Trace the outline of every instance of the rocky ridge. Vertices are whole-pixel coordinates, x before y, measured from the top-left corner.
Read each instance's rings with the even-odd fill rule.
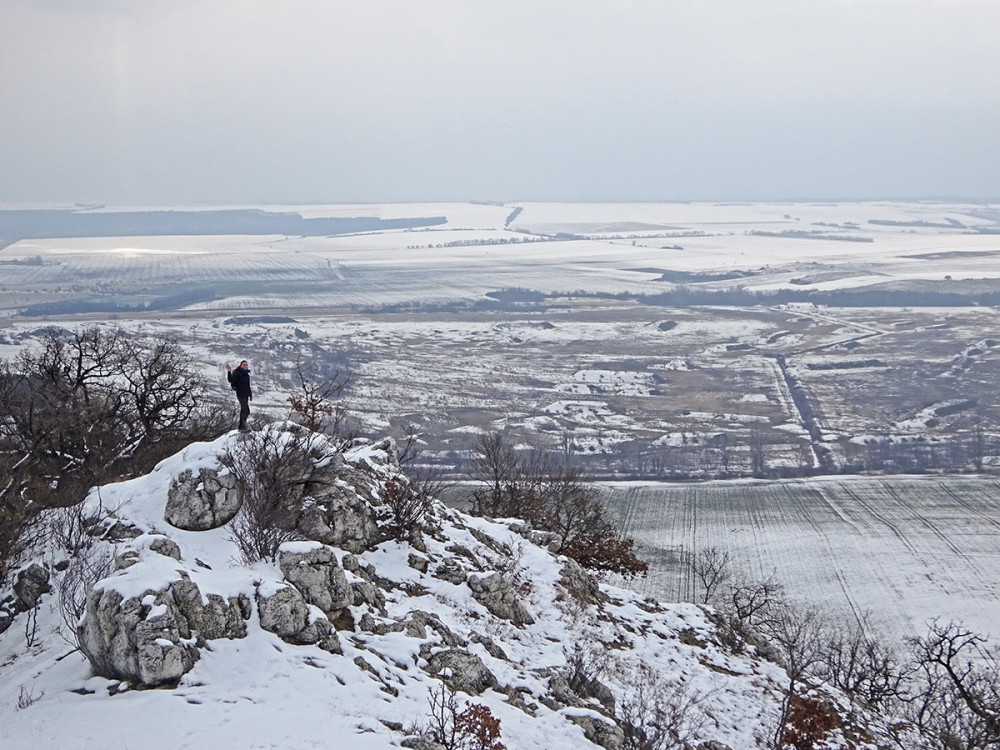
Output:
[[[443,684],[463,701],[484,706],[499,720],[506,747],[624,747],[623,708],[652,693],[685,711],[677,729],[688,748],[746,750],[768,743],[777,721],[785,675],[779,667],[753,655],[735,656],[725,648],[709,613],[691,604],[664,605],[598,581],[572,560],[551,554],[544,537],[518,521],[475,518],[435,502],[420,532],[398,540],[391,530],[384,495],[387,481],[405,481],[391,439],[327,455],[316,491],[299,499],[292,540],[281,543],[275,560],[241,564],[230,523],[241,510],[241,489],[222,459],[245,439],[233,432],[211,443],[193,445],[157,466],[151,475],[97,489],[88,500],[90,511],[104,514],[91,531],[99,549],[113,560],[112,572],[91,585],[76,630],[78,672],[49,666],[58,689],[38,704],[72,693],[73,709],[98,711],[139,694],[183,697],[189,707],[211,700],[222,706],[240,703],[239,695],[280,713],[287,706],[257,684],[273,669],[272,679],[301,685],[300,712],[310,714],[305,693],[331,707],[323,719],[358,734],[357,747],[436,747],[428,738],[428,698]],[[16,611],[56,611],[65,553],[51,548],[42,558],[13,576]],[[833,734],[829,747],[877,747],[844,727]],[[11,627],[0,637],[1,655],[10,652],[20,629]]]

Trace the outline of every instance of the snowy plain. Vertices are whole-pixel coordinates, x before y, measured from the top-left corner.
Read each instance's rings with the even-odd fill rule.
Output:
[[[306,346],[350,355],[358,377],[352,394],[371,429],[395,432],[409,420],[441,431],[437,452],[461,454],[485,429],[520,429],[557,443],[569,436],[580,454],[611,455],[632,442],[678,449],[764,423],[785,437],[775,448],[775,461],[791,462],[810,441],[773,361],[780,353],[825,408],[819,416],[825,439],[848,448],[892,430],[932,438],[950,425],[928,427],[935,408],[974,394],[986,416],[996,416],[1000,350],[983,345],[1000,331],[996,307],[832,309],[793,304],[778,309],[636,308],[594,298],[581,304],[570,293],[655,295],[690,282],[706,290],[997,289],[1000,284],[1000,205],[877,202],[829,204],[418,204],[273,207],[312,216],[447,217],[446,224],[429,229],[324,237],[249,236],[26,239],[0,249],[0,356],[14,356],[42,326],[108,321],[100,315],[19,315],[26,304],[72,297],[142,299],[173,288],[211,288],[207,298],[161,313],[116,314],[118,325],[176,336],[206,376],[223,385],[223,364],[250,355],[260,389],[257,407],[284,416],[289,362]],[[820,478],[772,483],[614,486],[624,528],[653,559],[654,572],[637,586],[645,593],[673,600],[692,595],[676,561],[680,552],[710,545],[723,547],[756,573],[778,572],[792,592],[843,612],[871,612],[892,634],[913,635],[932,617],[962,618],[982,631],[1000,635],[1000,507],[994,479],[943,476],[914,479]],[[291,724],[299,728],[302,748],[331,746],[329,720],[353,747],[385,747],[384,725],[369,726],[375,690],[328,664],[303,678],[289,664],[302,664],[260,633],[252,643],[222,644],[199,667],[206,683],[163,693],[134,693],[126,704],[108,695],[80,696],[59,687],[89,681],[78,654],[51,663],[52,652],[18,656],[18,684],[0,679],[0,746],[138,747],[149,734],[170,737],[176,747],[199,747],[240,735],[248,746],[279,747]],[[394,314],[387,307],[482,302],[491,291],[514,287],[570,295],[542,312]],[[46,697],[24,711],[12,711],[23,685]],[[888,364],[831,371],[809,368],[863,359]],[[332,699],[360,716],[351,727],[336,722]],[[212,691],[224,674],[238,675],[245,691]],[[552,737],[521,738],[521,746],[563,747]],[[266,677],[247,667],[259,658],[274,666]],[[423,693],[411,701],[410,719],[426,707]],[[260,314],[289,316],[281,323],[252,322]],[[7,639],[0,665],[22,646]],[[42,625],[58,627],[51,611]]]

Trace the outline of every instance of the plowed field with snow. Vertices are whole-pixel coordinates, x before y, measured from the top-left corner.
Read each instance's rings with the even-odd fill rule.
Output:
[[[947,476],[943,477],[837,477],[802,480],[717,482],[682,484],[625,483],[607,486],[607,497],[625,533],[637,540],[638,553],[652,562],[649,576],[632,584],[645,593],[670,600],[693,597],[695,583],[681,556],[712,546],[729,551],[736,566],[756,578],[775,572],[793,598],[818,605],[832,612],[861,614],[867,611],[893,635],[922,634],[929,619],[960,620],[977,630],[1000,635],[1000,479]]]

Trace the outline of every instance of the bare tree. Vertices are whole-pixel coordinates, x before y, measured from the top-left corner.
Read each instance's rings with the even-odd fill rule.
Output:
[[[72,332],[52,328],[38,347],[23,350],[12,362],[4,362],[0,370],[0,490],[0,572],[23,551],[35,519],[44,509],[80,503],[92,486],[146,471],[191,435],[202,393],[201,384],[183,360],[179,347],[169,339],[135,339],[116,328],[105,330],[95,326]]]
[[[930,627],[928,635],[911,641],[915,668],[918,676],[918,686],[905,711],[920,734],[922,747],[932,750],[996,750],[1000,745],[1000,661],[995,651],[987,647],[986,638],[957,623],[942,624],[935,622]]]
[[[692,746],[695,735],[701,727],[704,718],[697,708],[703,697],[681,683],[668,683],[647,665],[640,665],[637,674],[630,681],[630,686],[617,705],[616,720],[624,735],[623,750],[685,750]]]
[[[732,577],[732,562],[730,552],[717,547],[711,546],[700,550],[696,553],[688,555],[688,565],[700,588],[700,603],[705,604],[713,603],[721,593],[722,589]]]

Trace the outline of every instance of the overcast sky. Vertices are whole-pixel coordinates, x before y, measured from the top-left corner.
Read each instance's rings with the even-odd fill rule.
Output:
[[[1000,0],[285,0],[0,0],[0,202],[220,203],[487,200],[727,200],[1000,197]]]

